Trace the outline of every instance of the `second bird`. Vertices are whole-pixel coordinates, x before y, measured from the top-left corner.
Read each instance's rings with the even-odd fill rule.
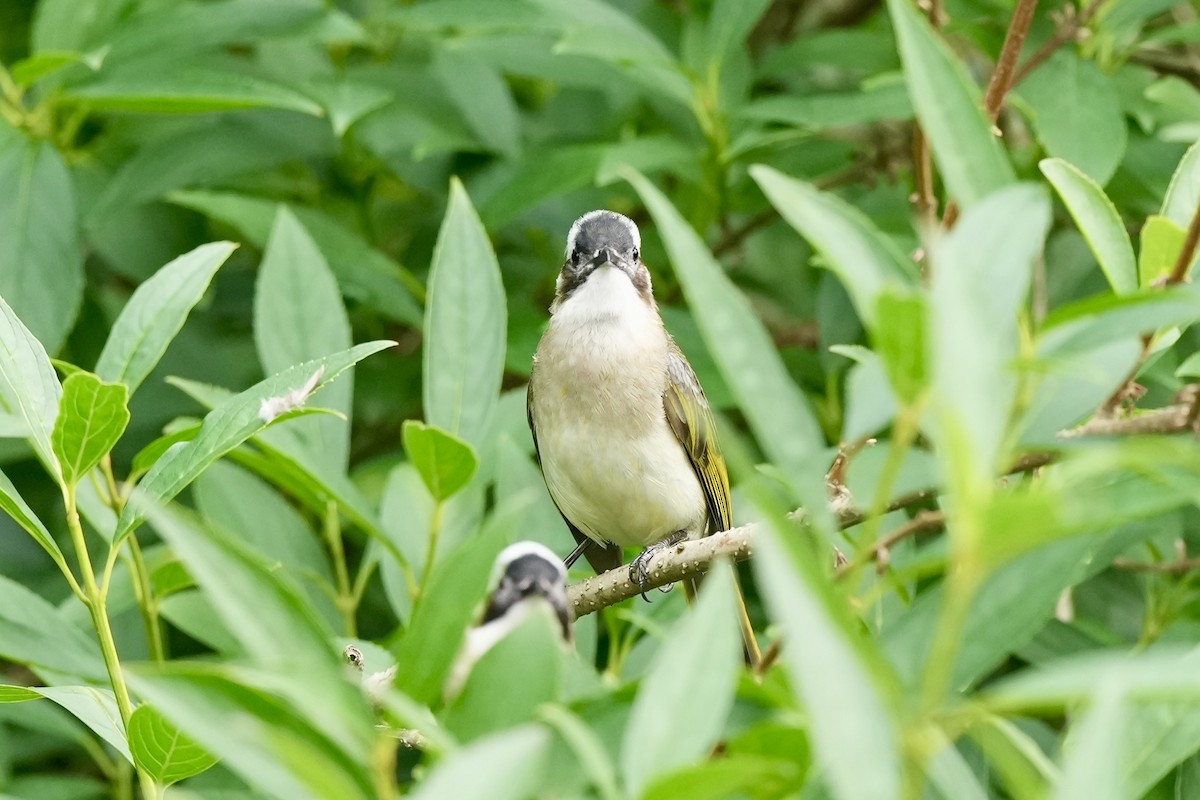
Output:
[[[731,524],[727,470],[716,442],[714,418],[693,369],[664,326],[652,293],[650,275],[640,256],[640,233],[631,219],[611,211],[597,209],[577,219],[567,236],[566,259],[557,281],[550,323],[537,348],[529,385],[528,408],[529,422],[548,490],[580,546],[567,561],[568,565],[582,552],[598,572],[620,566],[623,546],[649,548],[630,565],[630,580],[644,586],[647,560],[658,546],[706,535],[711,522],[715,530],[726,530]]]

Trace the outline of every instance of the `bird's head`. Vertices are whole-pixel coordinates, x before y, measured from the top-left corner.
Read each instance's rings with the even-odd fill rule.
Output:
[[[522,541],[505,548],[497,558],[496,567],[500,574],[496,587],[489,598],[482,623],[487,623],[505,616],[522,603],[544,601],[554,612],[561,626],[564,640],[571,641],[571,629],[566,593],[566,569],[561,559],[545,546],[531,541]]]
[[[588,212],[575,221],[567,236],[565,260],[556,285],[556,302],[561,303],[598,275],[608,276],[614,270],[624,275],[645,301],[652,302],[651,277],[640,256],[641,240],[637,226],[631,219],[615,212],[601,209]]]

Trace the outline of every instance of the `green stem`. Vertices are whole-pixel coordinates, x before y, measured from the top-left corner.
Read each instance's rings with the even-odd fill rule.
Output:
[[[357,637],[356,613],[357,605],[355,593],[350,581],[339,519],[339,511],[335,502],[327,502],[323,528],[333,563],[337,587],[336,603],[343,616],[346,635],[350,637]]]
[[[97,582],[96,577],[87,547],[76,502],[76,486],[72,483],[64,486],[63,491],[68,529],[80,566],[88,607],[125,732],[134,708],[124,677],[106,607],[106,594]],[[157,786],[149,775],[139,769],[138,777],[145,798],[157,798],[159,794]]]
[[[440,500],[435,503],[430,525],[428,552],[423,566],[421,579],[417,599],[427,591],[432,572],[437,550],[437,546],[443,525],[445,502]]]
[[[966,545],[955,559],[953,552],[948,563],[940,612],[924,673],[921,692],[921,707],[926,717],[931,717],[941,706],[951,686],[956,658],[962,642],[962,635],[981,581],[981,571],[974,557],[975,550],[974,543],[979,540],[965,531],[960,531]],[[965,527],[976,523],[959,518],[959,525]]]

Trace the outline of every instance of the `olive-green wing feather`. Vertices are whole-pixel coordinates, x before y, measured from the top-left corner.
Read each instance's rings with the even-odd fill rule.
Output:
[[[687,453],[703,488],[712,520],[717,531],[728,530],[732,525],[730,494],[726,463],[717,443],[715,419],[693,369],[672,339],[668,357],[668,383],[663,398],[664,409],[668,422]]]
[[[551,494],[551,498],[578,545],[588,545],[582,552],[594,570],[599,574],[621,566],[623,554],[621,548],[611,543],[604,545],[590,538],[576,527],[559,507]],[[531,382],[527,389],[527,420],[532,436],[535,449],[535,456],[541,468],[541,460],[533,411],[533,386]]]

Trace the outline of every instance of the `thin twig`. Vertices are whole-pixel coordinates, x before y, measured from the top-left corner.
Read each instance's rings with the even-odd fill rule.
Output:
[[[1188,279],[1188,271],[1195,258],[1198,244],[1200,244],[1200,203],[1198,203],[1188,228],[1182,248],[1171,272],[1164,283],[1168,286],[1177,285]]]
[[[1029,30],[1037,5],[1037,0],[1019,0],[1010,22],[998,60],[988,84],[984,99],[984,106],[991,122],[995,124],[1008,92],[1014,84],[1014,75],[1018,59]]]
[[[890,549],[904,539],[923,533],[939,531],[945,527],[947,517],[942,511],[921,510],[912,519],[881,537],[866,550],[863,555],[838,567],[835,574],[839,579],[855,571],[866,563],[873,560],[883,564],[887,562]]]
[[[1200,570],[1200,558],[1187,558],[1164,562],[1142,562],[1123,557],[1117,557],[1112,563],[1115,568],[1133,572],[1148,572],[1166,574],[1180,574]]]

